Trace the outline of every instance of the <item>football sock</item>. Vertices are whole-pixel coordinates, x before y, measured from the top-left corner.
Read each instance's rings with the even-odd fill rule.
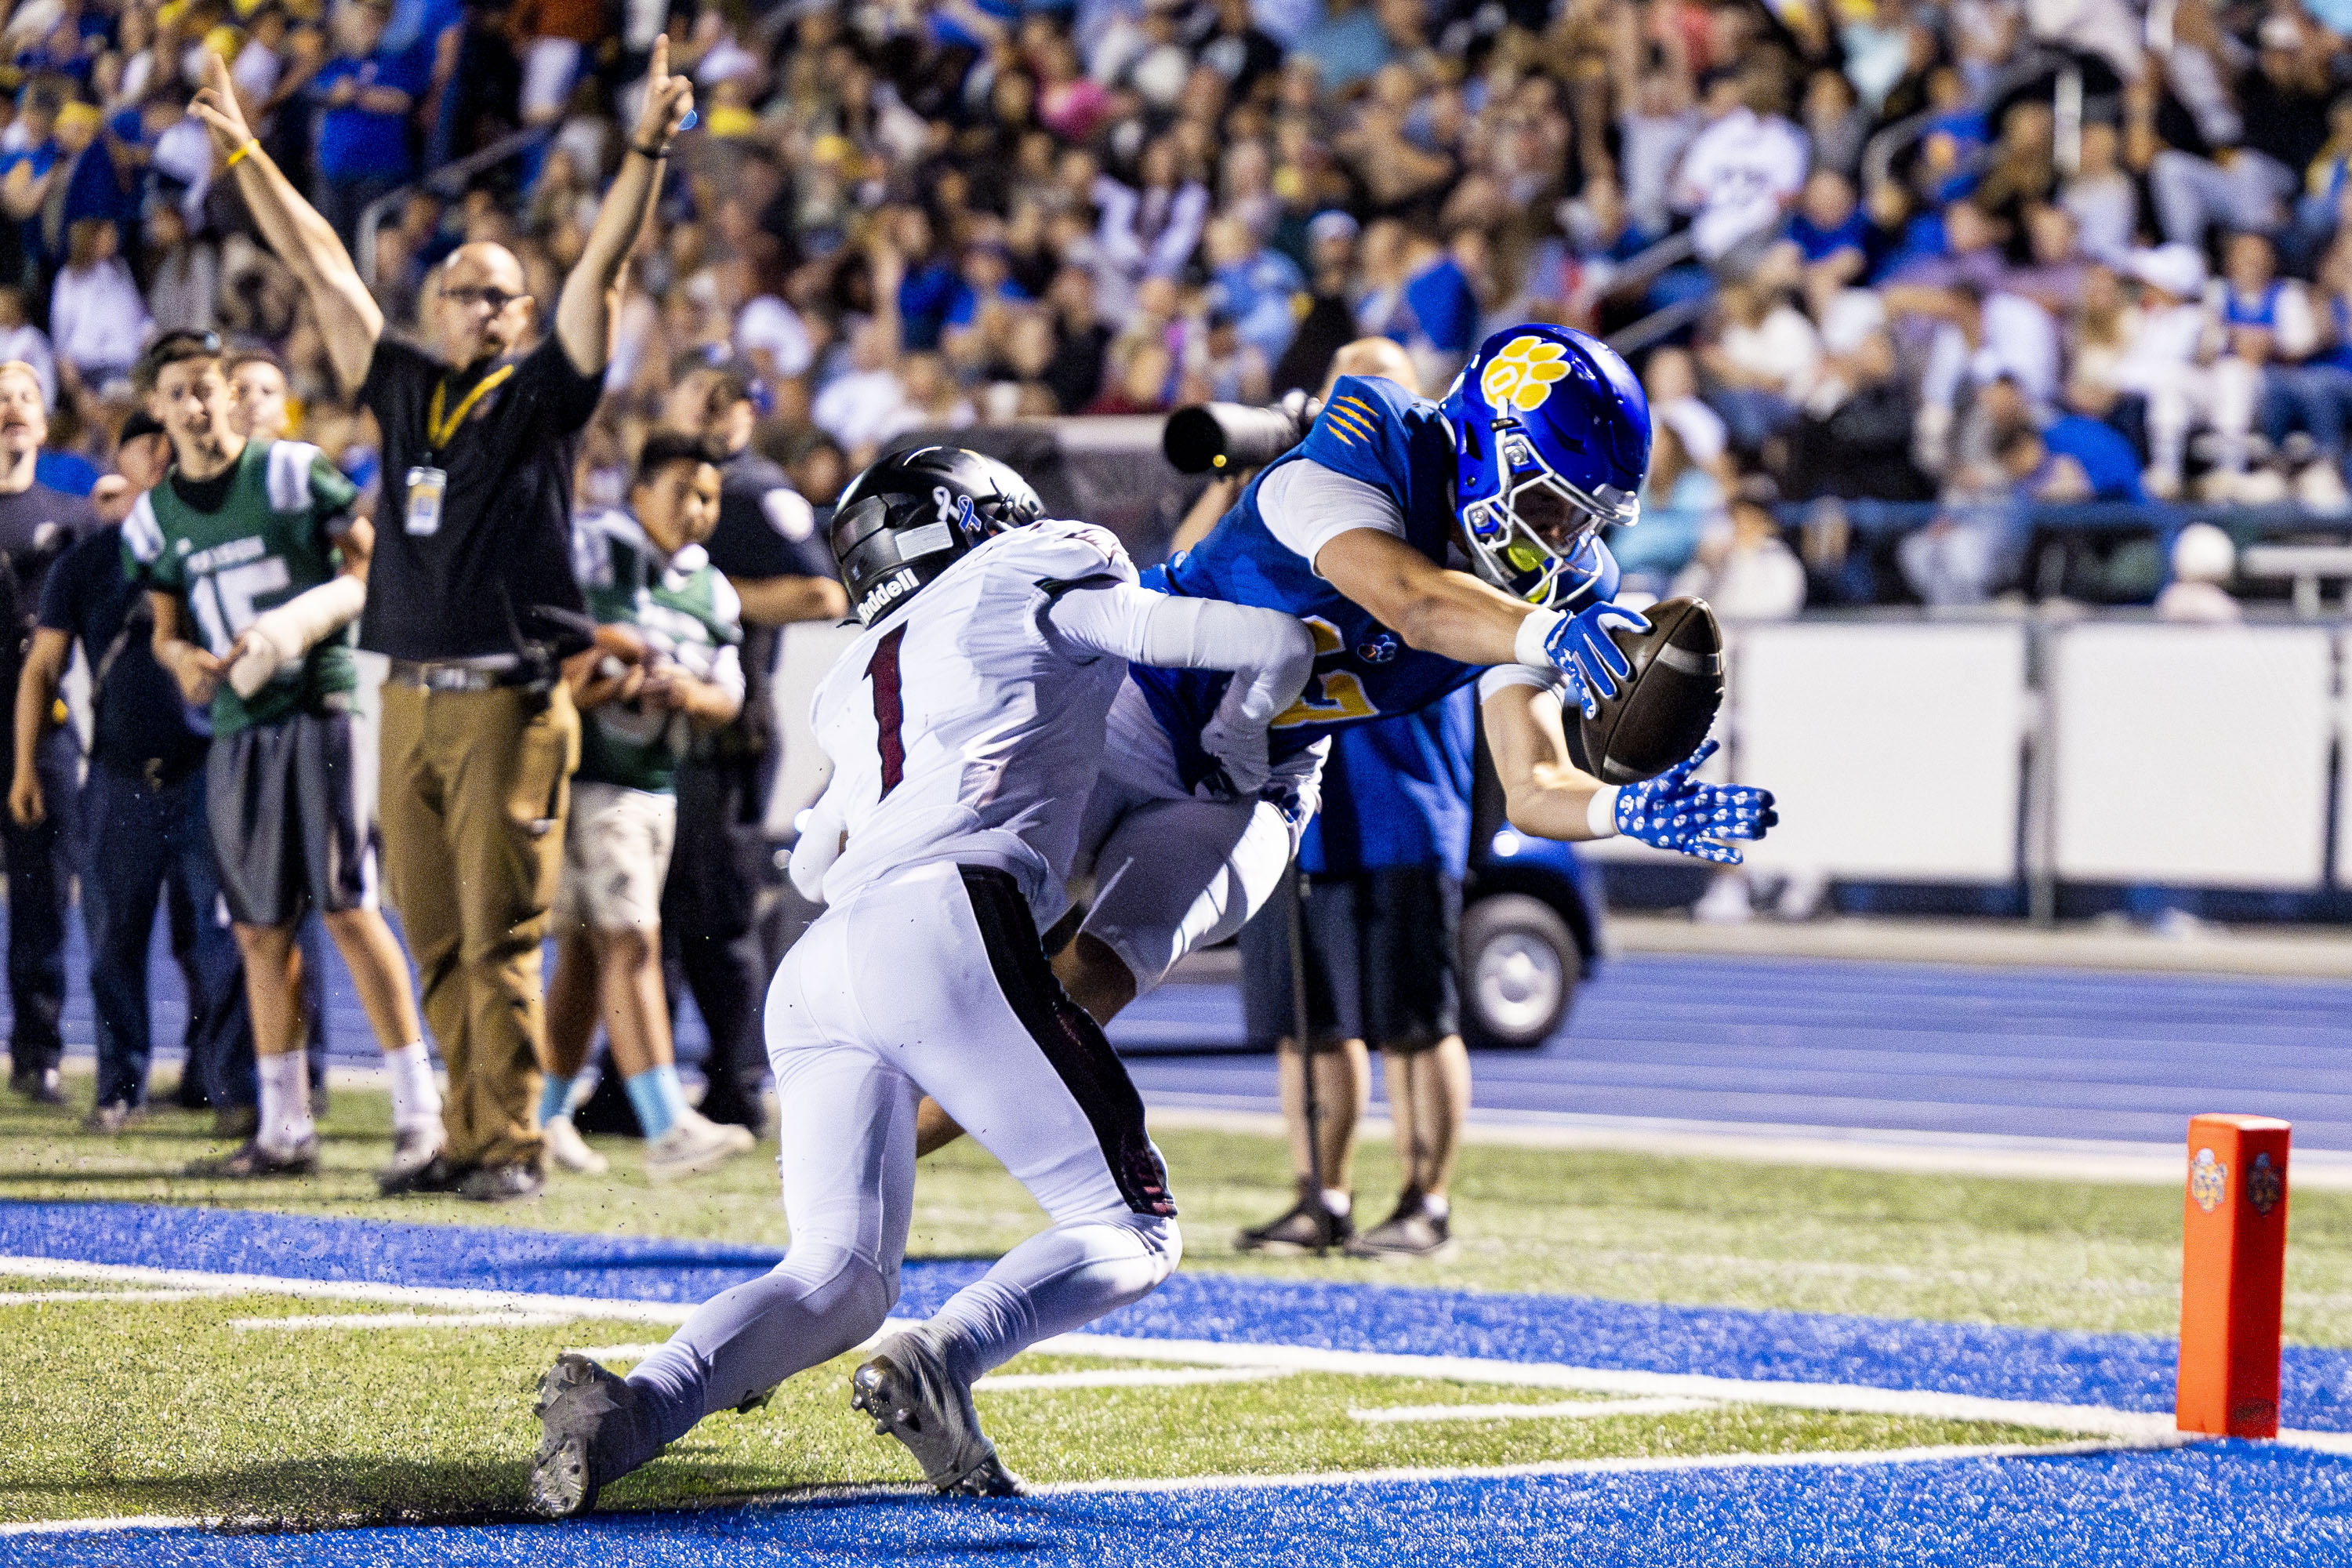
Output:
[[[299,1049],[277,1056],[265,1056],[256,1058],[260,1105],[257,1136],[267,1147],[281,1152],[291,1151],[314,1131],[310,1102],[307,1064],[304,1053]]]
[[[1325,1208],[1334,1216],[1345,1218],[1352,1213],[1352,1194],[1349,1189],[1325,1188],[1320,1191]]]
[[[625,1088],[647,1141],[660,1138],[683,1119],[688,1110],[676,1066],[665,1064],[627,1078]]]
[[[573,1081],[550,1073],[545,1079],[538,1119],[542,1125],[568,1113]]]
[[[404,1130],[416,1125],[438,1122],[442,1113],[441,1099],[425,1044],[420,1040],[401,1048],[383,1052],[383,1061],[389,1076],[394,1127]]]
[[[1422,1207],[1424,1214],[1433,1220],[1444,1221],[1450,1216],[1450,1202],[1444,1195],[1423,1194],[1422,1197]]]
[[[736,1407],[751,1396],[857,1346],[882,1326],[895,1292],[874,1266],[845,1247],[794,1240],[784,1260],[765,1276],[724,1291],[698,1308],[670,1339],[625,1378],[640,1395],[621,1458],[630,1468],[683,1435],[706,1415]]]
[[[953,1373],[968,1383],[1046,1337],[1072,1331],[1150,1293],[1173,1271],[1181,1255],[1181,1237],[1173,1219],[1124,1213],[1066,1222],[1024,1241],[995,1263],[981,1279],[957,1292],[929,1321]]]

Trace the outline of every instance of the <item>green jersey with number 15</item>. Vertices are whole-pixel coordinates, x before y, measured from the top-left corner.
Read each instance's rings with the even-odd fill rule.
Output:
[[[155,590],[181,595],[192,611],[204,647],[223,658],[258,615],[333,578],[339,569],[335,542],[346,526],[357,489],[315,447],[306,443],[251,441],[240,455],[217,510],[199,510],[175,487],[176,469],[138,500],[122,530],[127,571],[134,578],[143,576]],[[347,627],[314,646],[300,665],[287,668],[250,699],[240,699],[225,680],[211,705],[211,721],[216,736],[320,707],[325,698],[356,689],[352,628]]]

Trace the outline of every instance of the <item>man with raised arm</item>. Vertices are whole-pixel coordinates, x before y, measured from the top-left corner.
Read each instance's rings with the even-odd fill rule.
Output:
[[[383,436],[383,488],[360,645],[392,660],[383,697],[379,802],[388,881],[421,975],[425,1016],[449,1069],[444,1154],[383,1186],[386,1192],[452,1192],[487,1203],[531,1196],[542,1187],[541,1139],[534,1121],[544,1019],[539,955],[562,859],[569,775],[579,755],[580,722],[556,661],[584,647],[585,604],[570,565],[570,481],[578,434],[597,404],[608,352],[610,294],[656,201],[668,145],[691,109],[691,82],[668,73],[666,42],[656,41],[645,103],[625,160],[555,310],[552,333],[541,338],[520,262],[500,245],[475,242],[455,251],[429,282],[425,311],[436,354],[385,337],[383,317],[338,237],[255,142],[217,57],[193,104],[270,247],[295,274],[314,310],[340,382],[375,415]]]

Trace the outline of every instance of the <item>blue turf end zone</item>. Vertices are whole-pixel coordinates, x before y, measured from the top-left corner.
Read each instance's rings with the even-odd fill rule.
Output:
[[[1755,1468],[1164,1492],[1071,1494],[995,1502],[903,1497],[818,1500],[680,1513],[605,1516],[557,1524],[354,1530],[295,1536],[217,1536],[193,1531],[0,1538],[0,1561],[28,1565],[135,1564],[168,1568],[379,1568],[445,1561],[481,1568],[735,1568],[750,1563],[1024,1563],[1089,1568],[1118,1564],[1286,1568],[1290,1565],[1580,1564],[1674,1568],[1802,1564],[1918,1568],[2144,1568],[2315,1565],[2352,1561],[2352,1463],[2309,1452],[2218,1442],[2176,1452],[1783,1469]]]
[[[2209,1443],[2170,1452],[1773,1468],[1769,1466],[1219,1489],[1066,1494],[996,1503],[871,1494],[546,1524],[382,1528],[266,1537],[161,1530],[0,1535],[0,1564],[389,1565],[443,1562],[535,1568],[816,1563],[1115,1564],[2305,1564],[2352,1563],[2352,1461],[2262,1444]],[[1827,1382],[2160,1411],[2170,1406],[2173,1348],[2161,1338],[1260,1279],[1187,1272],[1100,1327],[1125,1335],[1456,1355],[1734,1377]],[[671,1302],[698,1300],[772,1266],[772,1250],[627,1237],[373,1222],[153,1205],[0,1203],[0,1255],[317,1280],[506,1290]],[[2352,1430],[2352,1352],[2290,1349],[2284,1415],[2290,1426]],[[899,1312],[919,1316],[982,1269],[973,1261],[910,1261]]]

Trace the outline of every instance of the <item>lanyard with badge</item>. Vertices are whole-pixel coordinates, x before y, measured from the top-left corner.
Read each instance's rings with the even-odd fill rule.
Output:
[[[481,399],[512,375],[516,366],[508,363],[485,375],[444,418],[444,409],[447,382],[446,377],[436,383],[426,412],[427,463],[411,468],[406,474],[405,532],[421,537],[436,534],[441,523],[447,480],[446,472],[431,462],[447,445]]]

